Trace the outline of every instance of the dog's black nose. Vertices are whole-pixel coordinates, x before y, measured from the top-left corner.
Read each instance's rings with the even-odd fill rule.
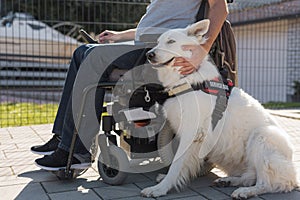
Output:
[[[149,51],[151,52],[146,53],[146,56],[148,60],[152,60],[155,56],[155,53],[153,51]]]

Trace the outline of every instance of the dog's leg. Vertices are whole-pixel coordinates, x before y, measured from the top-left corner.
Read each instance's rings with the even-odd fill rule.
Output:
[[[219,187],[237,186],[251,186],[255,184],[256,182],[256,174],[255,170],[249,170],[240,177],[229,177],[219,178],[214,181],[214,184]]]
[[[179,146],[176,154],[178,154],[178,152],[184,152],[179,156],[175,155],[175,159],[173,161],[167,174],[161,181],[161,182],[154,186],[146,188],[141,191],[141,195],[147,197],[157,197],[161,196],[166,195],[169,190],[174,187],[176,188],[182,186],[189,177],[187,174],[189,170],[188,168],[191,163],[186,163],[186,160],[190,158],[191,154],[191,148],[193,147],[188,148],[181,144]]]
[[[292,190],[296,187],[297,183],[295,173],[295,169],[292,162],[292,149],[290,145],[286,139],[284,134],[281,130],[274,126],[267,126],[255,130],[250,138],[247,147],[247,156],[251,165],[251,162],[254,168],[255,166],[257,179],[255,186],[249,187],[243,187],[239,188],[232,193],[232,198],[248,198],[252,196],[256,196],[265,193],[284,192],[288,192]]]
[[[232,198],[235,199],[246,199],[250,197],[255,196],[269,192],[270,192],[269,190],[262,185],[254,185],[256,186],[248,187],[241,187],[235,190],[231,195]]]

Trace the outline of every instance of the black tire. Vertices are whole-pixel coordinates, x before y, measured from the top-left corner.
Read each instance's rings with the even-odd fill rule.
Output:
[[[128,175],[129,162],[126,154],[120,147],[114,146],[109,146],[109,156],[111,160],[111,166],[108,166],[104,163],[103,162],[102,153],[100,153],[98,163],[98,171],[100,175],[104,182],[109,184],[112,185],[119,185],[123,183],[127,177]]]

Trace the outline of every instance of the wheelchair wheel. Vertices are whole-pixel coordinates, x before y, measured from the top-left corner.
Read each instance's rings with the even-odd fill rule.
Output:
[[[176,153],[179,143],[178,139],[175,136],[173,132],[169,123],[170,122],[166,122],[166,124],[158,135],[158,138],[157,143],[159,155],[161,159],[165,166],[169,166],[172,162]],[[199,176],[204,176],[208,174],[215,166],[215,165],[209,162],[204,161],[204,163],[202,164],[200,172],[199,171]]]
[[[100,153],[98,163],[98,170],[100,175],[104,182],[109,184],[112,185],[119,185],[123,183],[127,177],[128,175],[129,162],[126,154],[120,147],[114,146],[109,146],[108,149],[109,147],[110,166],[109,166],[103,162],[103,158],[102,153]]]

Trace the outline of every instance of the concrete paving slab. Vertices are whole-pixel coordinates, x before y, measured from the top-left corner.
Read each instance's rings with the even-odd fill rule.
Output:
[[[74,180],[60,180],[56,181],[42,182],[42,184],[45,189],[48,193],[54,193],[68,191],[76,191],[81,188],[82,189],[99,188],[103,187],[107,187],[108,185],[99,180],[99,177],[93,177],[85,179],[81,178],[78,178]]]
[[[0,150],[0,168],[2,166],[1,163],[5,162],[6,156],[5,158],[4,152]]]
[[[170,200],[179,198],[183,198],[188,199],[190,197],[194,196],[198,196],[198,193],[186,187],[184,188],[179,192],[174,189],[173,189],[170,191],[169,192],[166,196],[158,197],[157,200]]]
[[[1,142],[1,145],[5,146],[3,145],[8,145],[15,144],[14,139],[10,137],[2,137],[4,138],[0,138]]]
[[[129,175],[125,181],[124,184],[137,183],[141,182],[150,181],[148,180],[150,179],[145,176],[141,174],[129,174]]]
[[[14,174],[11,167],[0,167],[0,174],[1,178],[3,176],[9,176],[14,175]]]
[[[140,188],[133,184],[124,184],[126,185],[116,186],[111,186],[98,188],[94,188],[94,191],[99,195],[105,200],[115,199],[119,199],[124,197],[128,198],[129,197],[135,197],[140,196]]]
[[[199,196],[191,196],[187,198],[186,197],[180,198],[176,198],[176,200],[187,200],[185,199],[192,200],[206,200],[208,199],[204,197],[197,195]]]
[[[33,167],[38,170],[25,170],[22,172],[18,173],[18,178],[24,178],[31,181],[32,182],[39,182],[37,183],[45,182],[58,181],[60,180],[56,177],[58,176],[53,175],[53,173],[43,170],[37,169],[37,167]]]
[[[162,169],[152,172],[144,173],[143,175],[147,177],[151,180],[156,181],[156,177],[157,177],[159,173],[162,174],[166,174],[168,172],[168,168],[162,168]]]
[[[221,200],[228,199],[228,195],[225,194],[211,187],[203,187],[199,188],[193,188],[194,191],[200,194],[206,198],[209,199],[217,200]]]
[[[299,200],[300,198],[300,192],[296,191],[293,191],[289,193],[283,193],[269,194],[265,194],[261,196],[264,200]]]
[[[8,132],[7,128],[0,128],[0,138],[1,140],[1,135],[9,134],[9,130]]]
[[[189,182],[188,187],[195,189],[197,189],[203,187],[209,187],[213,185],[213,181],[218,178],[220,177],[215,174],[211,172],[209,173],[205,176],[198,178],[194,180],[190,183]]]
[[[5,143],[1,144],[1,149],[3,149],[2,153],[4,150],[18,150],[18,148],[17,144],[13,141],[12,142],[8,144],[3,144]],[[3,138],[0,139],[1,141],[2,139]]]
[[[97,170],[98,169],[93,166],[90,168],[85,172],[83,174],[79,176],[79,178],[88,179],[90,177],[99,177],[100,179],[99,174]]]
[[[154,200],[154,198],[147,198],[139,196],[136,196],[132,197],[120,198],[117,200],[134,200],[132,199],[137,200]]]
[[[7,186],[4,188],[5,187],[0,187],[0,195],[1,199],[10,200],[10,199],[21,200],[29,199],[32,200],[45,200],[49,199],[48,195],[46,193],[43,189],[40,183],[30,183],[28,184],[23,184]]]
[[[69,200],[100,200],[102,199],[98,196],[96,194],[92,189],[85,189],[87,190],[79,191],[72,191],[64,192],[54,193],[50,193],[49,196],[51,199],[52,200],[62,200],[60,199]]]
[[[39,169],[35,164],[31,163],[32,164],[24,165],[15,165],[11,166],[12,170],[13,171],[15,175],[20,175],[27,172],[31,172],[40,171],[40,167]]]
[[[19,177],[16,175],[12,176],[0,176],[0,190],[5,190],[5,188],[9,186],[16,185],[29,184],[31,181],[32,180],[27,178],[21,177]]]
[[[32,154],[29,149],[32,145],[41,144],[52,137],[51,132],[52,124],[20,127],[6,128],[0,128],[0,171],[0,194],[0,198],[5,200],[16,199],[52,199],[63,200],[68,198],[73,199],[125,199],[123,200],[148,199],[140,196],[140,192],[143,188],[154,185],[158,171],[141,174],[130,174],[124,185],[118,186],[110,186],[104,183],[98,173],[96,163],[84,174],[72,181],[61,181],[53,174],[43,170],[39,170],[34,164],[34,160],[40,156]],[[219,188],[211,186],[214,179],[225,175],[222,171],[215,169],[206,176],[195,179],[182,191],[178,193],[173,189],[166,197],[155,198],[158,199],[187,199],[191,200],[196,199],[204,200],[211,199],[215,200],[220,199],[231,199],[230,196],[235,187],[223,188]],[[298,171],[298,179],[300,182],[300,123],[299,119],[275,116],[279,123],[287,132],[291,137],[295,147],[294,156],[295,165]],[[250,200],[255,200],[262,199],[269,200],[285,199],[296,200],[300,199],[299,191],[295,191],[285,194],[267,194],[252,198]],[[166,171],[160,170],[161,173]]]
[[[152,186],[158,183],[154,182],[156,181],[150,180],[152,181],[139,182],[134,184],[136,185],[141,189]]]
[[[4,150],[4,153],[7,158],[6,161],[1,163],[1,166],[4,167],[9,166],[13,166],[28,165],[33,164],[34,160],[40,157],[40,156],[32,154],[28,149],[27,151],[21,150],[12,151],[10,150]]]

